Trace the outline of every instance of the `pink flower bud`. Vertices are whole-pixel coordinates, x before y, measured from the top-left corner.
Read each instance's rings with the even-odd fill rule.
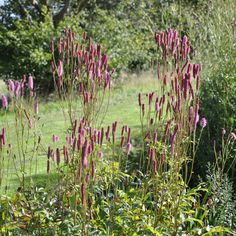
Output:
[[[33,90],[33,77],[31,76],[29,76],[28,81],[28,86],[29,90]]]
[[[6,130],[4,127],[2,130],[2,144],[5,145],[6,141]]]
[[[174,155],[174,148],[176,139],[177,133],[179,129],[179,124],[177,124],[174,130],[174,132],[171,138],[171,153],[173,157]]]
[[[53,143],[55,143],[59,141],[59,137],[53,134],[52,139]]]
[[[61,60],[59,60],[58,70],[57,71],[59,79],[60,78],[62,77],[63,73],[63,61]]]
[[[104,155],[102,151],[99,151],[98,154],[99,159],[103,159]]]
[[[200,86],[200,76],[198,74],[196,84],[196,89],[199,90]]]
[[[0,135],[0,151],[2,149],[3,143],[3,137],[1,133]]]
[[[49,159],[50,159],[52,152],[50,145],[48,148],[47,157]]]
[[[101,45],[99,43],[97,46],[97,56],[100,57],[101,55]]]
[[[141,108],[141,93],[139,93],[138,96],[138,103]]]
[[[107,129],[106,136],[106,140],[109,141],[110,139],[110,126],[108,126]]]
[[[86,175],[86,183],[89,183],[90,179],[90,176],[88,172]]]
[[[74,138],[72,146],[72,148],[74,152],[77,151],[78,146],[77,141],[77,140],[78,139]]]
[[[14,93],[15,87],[15,86],[14,82],[10,79],[8,81],[8,89],[12,92]]]
[[[144,117],[145,111],[145,104],[142,104],[142,114]]]
[[[193,117],[193,112],[194,114],[193,108],[194,107],[190,106],[189,111],[189,121],[190,123]]]
[[[8,108],[8,101],[6,96],[4,95],[2,95],[2,107],[6,109]]]
[[[200,122],[200,126],[203,128],[205,128],[207,124],[207,122],[206,118],[202,118]]]
[[[157,172],[157,162],[154,158],[152,161],[153,166],[153,170],[156,175]]]
[[[56,150],[56,160],[58,167],[60,163],[60,151],[58,147]]]
[[[78,136],[77,147],[77,148],[79,151],[82,147],[83,143],[83,137],[80,133]]]
[[[155,111],[158,113],[160,109],[160,104],[159,106],[158,100],[155,105]]]
[[[102,66],[106,67],[108,60],[108,55],[104,54],[102,58]]]
[[[196,129],[197,124],[199,120],[199,112],[198,114],[199,110],[199,102],[197,99],[196,104],[195,110],[194,125],[195,129]]]
[[[127,142],[130,143],[131,141],[131,128],[128,128],[128,133]]]
[[[89,144],[88,146],[88,141],[86,138],[84,145],[82,149],[82,164],[84,168],[87,168],[88,164],[88,159],[87,161],[88,155],[88,150]]]
[[[118,124],[116,120],[112,125],[112,132],[115,133],[117,128],[117,124]]]
[[[20,89],[21,89],[21,85],[17,80],[15,83],[15,87],[14,94],[17,98],[18,97]]]
[[[155,153],[154,149],[150,148],[149,150],[149,154],[148,152],[150,158],[152,161],[155,160]]]
[[[132,149],[132,144],[130,143],[128,143],[126,148],[127,154],[128,155],[129,155]]]
[[[51,61],[51,69],[53,73],[56,71],[56,67],[54,61]]]
[[[161,163],[163,164],[165,160],[165,156],[164,151],[161,155]]]
[[[81,186],[81,199],[83,206],[85,203],[85,186],[83,183]]]
[[[33,126],[33,122],[31,118],[28,120],[28,125],[31,130]]]
[[[123,147],[124,145],[124,143],[125,139],[123,135],[121,138],[121,142],[120,146]]]
[[[101,146],[103,142],[104,132],[104,127],[103,129],[102,127],[101,132],[100,144]]]
[[[153,138],[153,144],[156,144],[157,140],[157,132],[155,132]]]
[[[158,65],[157,71],[158,79],[159,81],[161,78],[160,65],[159,63]]]
[[[127,126],[125,125],[123,125],[121,133],[122,137],[123,136],[125,131],[126,131]]]
[[[65,164],[69,164],[69,155],[67,147],[64,145],[63,148],[64,162]]]

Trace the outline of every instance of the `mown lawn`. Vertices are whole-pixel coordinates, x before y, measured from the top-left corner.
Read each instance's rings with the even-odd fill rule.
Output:
[[[118,121],[118,129],[122,127],[125,124],[132,128],[132,136],[139,136],[138,129],[140,125],[139,114],[139,109],[137,97],[139,92],[143,93],[157,90],[157,81],[152,73],[144,73],[138,76],[132,76],[132,78],[127,78],[122,81],[115,82],[109,98],[109,105],[103,121],[102,126],[106,127],[116,121]],[[60,138],[58,145],[63,144],[66,133],[66,127],[68,127],[62,112],[60,103],[54,99],[53,101],[45,102],[43,98],[39,98],[40,106],[38,130],[41,134],[41,142],[40,149],[37,156],[33,161],[33,170],[34,174],[33,181],[37,182],[39,186],[45,185],[48,180],[48,177],[46,171],[47,149],[48,145],[53,145],[52,140],[52,135],[55,134]],[[12,137],[10,141],[13,145],[16,141],[13,133],[14,125],[14,114],[9,111],[6,115],[1,111],[0,122],[0,128],[8,126],[8,137]],[[9,186],[8,193],[12,193],[18,186],[18,179],[15,173],[14,166],[10,160],[9,164],[11,168],[8,174],[9,177],[7,181],[3,179],[3,183],[1,191],[4,192],[4,187],[6,184]],[[6,89],[2,83],[0,89],[2,93],[7,93]],[[7,160],[5,160],[5,165],[7,165]]]

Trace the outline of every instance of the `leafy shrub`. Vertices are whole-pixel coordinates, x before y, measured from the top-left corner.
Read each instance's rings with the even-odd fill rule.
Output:
[[[214,161],[214,151],[212,147],[216,146],[216,151],[219,152],[222,147],[221,145],[222,129],[231,130],[229,129],[236,130],[236,119],[235,115],[236,99],[235,95],[236,93],[236,72],[235,68],[236,65],[233,60],[227,61],[220,66],[218,70],[212,75],[207,79],[203,81],[203,84],[201,94],[201,111],[207,118],[209,122],[208,128],[208,132],[203,135],[198,154],[199,158],[199,166],[201,166],[208,161]],[[236,174],[232,173],[232,178]]]
[[[209,224],[211,225],[218,226],[222,226],[229,227],[235,229],[236,227],[236,223],[235,225],[236,219],[235,220],[236,206],[236,200],[234,196],[233,186],[226,174],[224,174],[222,178],[222,176],[219,170],[215,169],[210,164],[208,167],[207,174],[208,194],[210,196],[207,203],[208,203],[209,209]]]
[[[0,48],[1,74],[4,80],[10,79],[20,80],[22,74],[31,74],[35,79],[37,86],[37,90],[40,92],[47,93],[53,91],[53,83],[52,74],[50,69],[50,65],[52,58],[50,50],[50,43],[52,39],[60,37],[64,30],[65,26],[75,28],[77,32],[82,32],[80,27],[76,23],[79,18],[71,17],[66,17],[57,28],[54,28],[52,20],[50,16],[50,12],[45,13],[45,19],[42,23],[35,20],[31,25],[28,20],[20,19],[14,21],[14,27],[9,29],[1,25],[0,42]],[[7,56],[8,60],[4,60]]]

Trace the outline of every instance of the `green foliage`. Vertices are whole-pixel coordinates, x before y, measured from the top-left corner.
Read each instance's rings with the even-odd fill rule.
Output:
[[[217,139],[222,137],[219,127],[228,129],[235,128],[234,114],[236,105],[235,62],[235,45],[230,22],[235,14],[232,10],[235,2],[229,0],[222,2],[218,0],[213,2],[196,1],[196,5],[186,4],[186,1],[126,1],[111,3],[90,1],[80,13],[79,24],[75,10],[73,16],[66,17],[55,27],[51,13],[45,9],[43,22],[36,15],[30,23],[27,18],[11,19],[11,26],[1,25],[0,42],[0,59],[3,64],[6,54],[12,63],[4,63],[1,70],[5,76],[17,78],[19,74],[30,73],[34,75],[40,87],[50,89],[50,64],[49,43],[51,39],[61,37],[62,29],[69,26],[80,35],[83,28],[97,43],[101,43],[109,55],[112,67],[116,67],[119,71],[123,69],[144,69],[150,67],[155,51],[152,31],[178,25],[181,35],[186,32],[193,42],[193,52],[190,56],[205,63],[201,112],[208,119],[210,140],[216,139],[215,151],[217,155],[216,164],[217,168],[208,169],[207,184],[203,182],[194,188],[188,188],[188,177],[191,178],[192,168],[188,171],[189,163],[194,160],[199,141],[196,137],[196,120],[192,121],[188,116],[189,106],[181,113],[166,110],[166,117],[157,116],[159,109],[152,110],[151,102],[154,93],[140,94],[141,141],[136,143],[125,135],[124,140],[139,147],[129,155],[128,146],[119,144],[107,137],[109,132],[105,130],[106,142],[102,144],[96,141],[99,129],[93,126],[99,118],[93,115],[101,115],[100,109],[94,113],[97,100],[103,102],[104,95],[99,95],[94,82],[104,80],[106,89],[110,68],[105,64],[104,74],[100,77],[95,69],[100,59],[90,41],[90,47],[85,46],[89,56],[81,53],[78,63],[68,64],[75,44],[68,30],[63,51],[55,54],[55,66],[61,65],[60,77],[58,67],[54,70],[54,78],[65,115],[67,111],[70,118],[69,125],[65,119],[66,130],[60,131],[67,136],[67,143],[63,146],[64,164],[61,157],[62,151],[61,141],[48,144],[47,174],[51,173],[57,178],[48,181],[44,188],[38,188],[38,184],[34,185],[30,175],[30,187],[25,185],[27,154],[32,159],[35,148],[37,157],[40,147],[45,154],[46,148],[39,145],[41,135],[34,143],[34,149],[28,149],[31,144],[25,136],[24,130],[27,124],[30,131],[30,114],[37,123],[39,115],[33,115],[33,103],[29,110],[20,103],[21,115],[17,112],[15,120],[20,119],[21,126],[17,133],[21,133],[21,138],[18,144],[18,154],[12,155],[17,173],[21,173],[23,181],[22,185],[12,197],[2,196],[0,200],[0,233],[4,235],[188,235],[199,235],[232,234],[235,227],[235,202],[232,185],[224,170],[228,168],[228,160],[235,157],[231,155],[226,155],[224,150],[218,155],[220,145]],[[181,68],[181,61],[175,67],[166,61],[162,61],[171,74],[168,78],[181,81],[180,70],[185,73],[186,68]],[[198,114],[198,92],[188,100],[182,100],[182,105],[195,106],[195,119]],[[201,146],[201,159],[197,162],[202,166],[211,153],[205,153]],[[161,90],[169,89],[164,80],[162,85],[155,90],[157,99]],[[74,103],[79,95],[84,109],[79,110]],[[17,169],[18,155],[23,155],[23,168]],[[174,88],[165,94],[161,98],[169,100],[169,94],[175,95]],[[152,114],[161,122],[153,125]],[[115,141],[114,128],[117,123],[112,123],[112,137]],[[10,153],[10,145],[7,150],[1,147],[4,155]],[[31,88],[29,101],[33,101],[34,92]],[[23,97],[14,95],[20,102],[24,101]],[[78,125],[74,117],[83,118]],[[207,143],[207,135],[203,140],[204,148]],[[166,72],[163,68],[161,72],[163,79]],[[193,134],[189,131],[192,124],[194,128]],[[201,49],[200,53],[195,49],[196,45]],[[149,100],[145,102],[145,94]],[[179,131],[179,125],[184,127]],[[100,83],[102,92],[104,87]]]
[[[27,21],[20,20],[15,22],[15,29],[13,30],[2,29],[0,37],[0,52],[1,58],[0,58],[2,66],[1,69],[1,73],[9,78],[9,77],[13,77],[15,79],[19,79],[21,74],[31,74],[35,76],[43,84],[47,83],[50,75],[49,64],[51,57],[48,44],[53,35],[53,29],[49,19],[45,22],[36,24],[36,21],[34,25],[29,25]],[[7,56],[8,60],[4,60]]]
[[[34,76],[37,83],[41,89],[44,93],[52,90],[53,86],[52,71],[51,73],[50,65],[52,58],[50,50],[50,43],[52,39],[60,36],[65,27],[73,26],[71,28],[76,29],[78,33],[82,31],[75,22],[79,20],[72,17],[66,19],[55,29],[52,22],[52,18],[50,17],[50,13],[46,13],[44,22],[40,22],[34,21],[32,25],[26,20],[15,20],[13,29],[8,29],[1,26],[0,39],[0,64],[1,62],[0,70],[5,79],[9,78],[20,79],[23,74],[30,74]]]
[[[222,175],[220,171],[210,165],[209,164],[207,172],[207,182],[209,191],[208,194],[209,198],[207,203],[209,208],[209,224],[215,226],[220,226],[229,227],[236,230],[236,223],[235,225],[236,219],[236,200],[234,196],[233,186],[226,174]]]
[[[234,57],[236,50],[233,46],[232,51],[229,59],[222,63],[217,70],[214,70],[214,73],[207,78],[203,82],[201,94],[201,112],[208,120],[208,131],[203,135],[202,140],[198,154],[200,158],[199,161],[199,165],[201,165],[207,161],[214,161],[214,152],[212,148],[216,144],[216,151],[221,150],[221,146],[222,128],[226,129],[227,131],[236,129],[236,119],[235,115],[236,101],[235,93],[236,95],[236,66]],[[235,173],[232,174],[235,176]]]
[[[117,17],[117,13],[104,10],[97,8],[92,17],[90,16],[90,12],[86,12],[85,19],[91,19],[84,21],[84,27],[88,33],[88,34],[92,36],[96,42],[100,42],[108,53],[110,58],[111,66],[115,68],[119,71],[121,70],[134,69],[138,68],[142,69],[150,67],[152,55],[152,51],[154,46],[153,42],[153,38],[149,31],[142,26],[143,30],[137,30],[132,21],[128,19],[121,17]]]

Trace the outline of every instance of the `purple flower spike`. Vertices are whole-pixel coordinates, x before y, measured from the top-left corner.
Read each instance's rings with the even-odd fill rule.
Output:
[[[175,148],[175,144],[177,133],[179,130],[179,124],[177,124],[174,130],[174,132],[171,138],[171,153],[173,157],[175,153],[174,152]]]
[[[62,77],[63,73],[63,61],[61,60],[60,59],[58,67],[58,71],[56,72],[58,72],[58,76],[59,78]]]
[[[31,76],[29,76],[28,81],[28,88],[31,90],[33,90],[33,77]]]
[[[129,143],[127,145],[127,155],[129,155],[132,149],[132,145],[133,144]]]
[[[53,142],[55,143],[59,141],[59,137],[53,134],[52,139]]]
[[[56,150],[56,158],[57,166],[61,165],[60,164],[60,151],[58,147]]]
[[[28,120],[28,125],[31,130],[33,126],[33,122],[31,118]]]
[[[6,143],[6,131],[4,127],[2,130],[2,144],[5,145]]]
[[[85,186],[83,183],[81,186],[81,199],[83,206],[85,203]]]
[[[207,122],[206,118],[202,118],[200,122],[200,126],[203,128],[205,128],[207,124]]]
[[[14,82],[10,79],[8,81],[8,89],[12,92],[14,93],[15,87],[15,86]]]
[[[8,108],[8,101],[6,96],[4,95],[2,95],[2,107],[6,109]]]
[[[17,98],[18,97],[21,86],[20,82],[16,81],[15,85],[14,94]]]

